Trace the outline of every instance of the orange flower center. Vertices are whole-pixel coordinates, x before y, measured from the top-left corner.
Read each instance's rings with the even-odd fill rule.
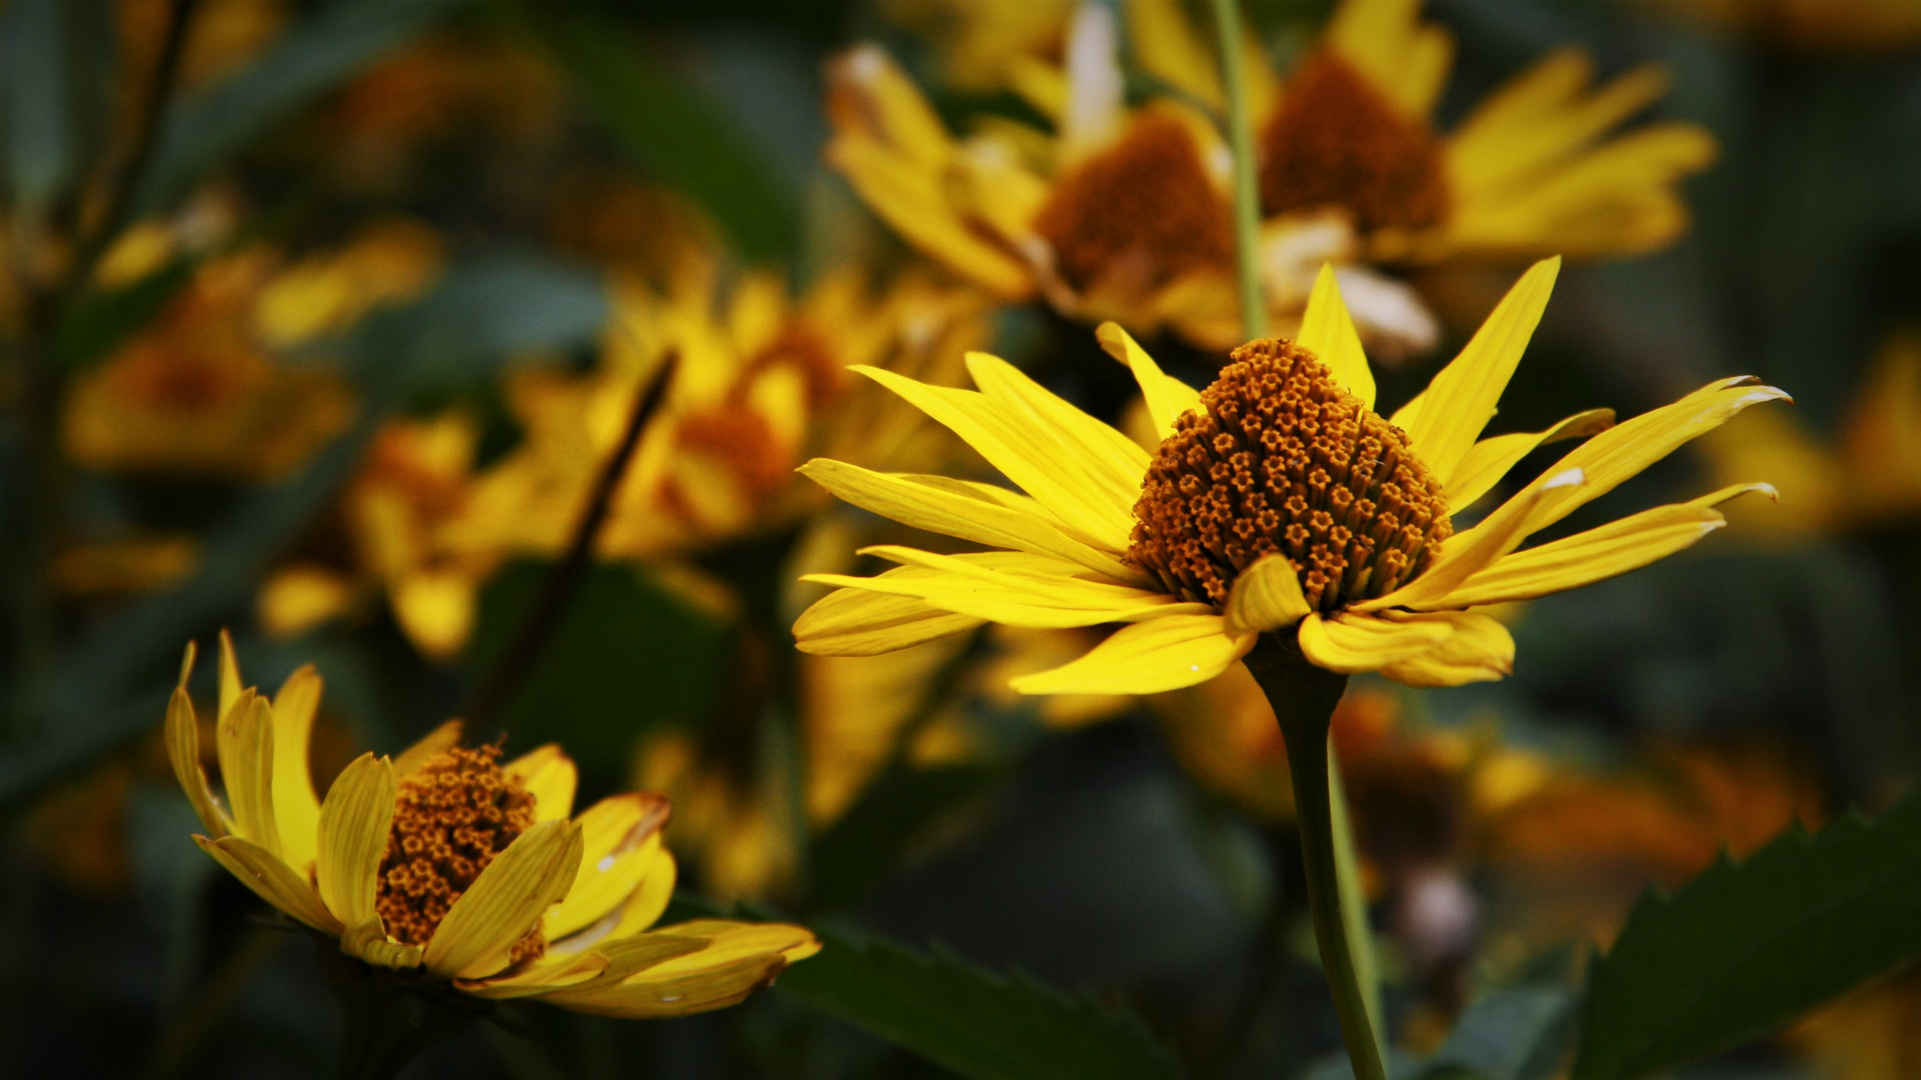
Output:
[[[497,763],[500,747],[487,745],[474,750],[456,748],[433,757],[399,784],[394,818],[381,865],[375,905],[390,937],[409,945],[425,945],[457,899],[470,887],[489,863],[535,822],[535,799],[518,780],[504,772]],[[540,957],[546,944],[538,925],[514,946],[513,962]]]
[[[1117,280],[1142,289],[1153,289],[1194,270],[1231,266],[1233,246],[1230,212],[1225,200],[1209,180],[1193,135],[1179,119],[1165,115],[1147,115],[1136,121],[1117,144],[1090,159],[1063,177],[1033,222],[1034,230],[1051,245],[1061,277],[1078,290]]]
[[[1244,344],[1201,397],[1205,410],[1185,413],[1159,448],[1144,481],[1127,559],[1154,575],[1167,590],[1195,601],[1225,605],[1235,576],[1264,555],[1284,553],[1297,571],[1309,606],[1325,612],[1385,593],[1424,571],[1452,530],[1441,485],[1415,456],[1405,434],[1340,386],[1313,353],[1289,342],[1269,339]]]
[[[1352,212],[1355,226],[1364,232],[1385,228],[1413,231],[1438,224],[1447,217],[1451,203],[1440,142],[1426,125],[1404,115],[1345,60],[1325,51],[1307,63],[1288,84],[1282,102],[1262,134],[1261,197],[1267,215],[1332,206]]]

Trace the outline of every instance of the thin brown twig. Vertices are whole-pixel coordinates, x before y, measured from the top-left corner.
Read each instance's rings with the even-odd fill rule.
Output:
[[[624,475],[647,425],[662,403],[678,358],[671,353],[643,388],[620,441],[602,467],[585,510],[574,531],[568,550],[548,575],[541,594],[519,630],[472,698],[464,717],[474,729],[482,728],[520,689],[559,624],[592,559],[593,550],[610,511],[613,495]]]

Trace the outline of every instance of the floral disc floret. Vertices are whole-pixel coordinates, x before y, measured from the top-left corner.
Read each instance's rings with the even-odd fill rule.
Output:
[[[520,781],[499,767],[500,747],[491,745],[470,749],[456,747],[433,757],[399,784],[395,812],[378,879],[376,907],[390,937],[408,945],[425,945],[457,899],[470,887],[489,863],[535,823],[535,798]],[[538,924],[513,947],[513,962],[541,957],[546,943]]]
[[[1331,613],[1350,603],[1383,595],[1425,571],[1452,530],[1442,486],[1416,457],[1405,434],[1343,388],[1312,352],[1288,341],[1253,341],[1237,349],[1220,375],[1200,396],[1205,409],[1186,412],[1160,446],[1144,480],[1127,559],[1154,575],[1168,591],[1195,601],[1225,606],[1235,577],[1262,556],[1284,553],[1296,570],[1309,607]]]

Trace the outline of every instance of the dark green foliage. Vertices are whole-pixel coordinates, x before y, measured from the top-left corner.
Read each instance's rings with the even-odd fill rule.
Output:
[[[997,764],[954,764],[921,769],[903,768],[884,773],[833,827],[815,841],[811,863],[814,907],[829,910],[856,903],[889,876],[924,838],[943,821],[1000,787],[1009,770]]]
[[[643,50],[625,38],[618,26],[582,15],[569,15],[548,4],[529,4],[524,10],[619,147],[655,176],[701,203],[730,235],[742,256],[749,261],[791,256],[798,246],[799,228],[795,206],[758,155],[714,106],[658,69]]]
[[[1173,1055],[1130,1015],[1084,997],[1070,996],[1019,975],[1007,976],[977,967],[940,948],[924,954],[878,938],[862,937],[822,930],[823,952],[783,972],[776,985],[781,993],[828,1013],[974,1080],[1171,1080],[1181,1074]]]
[[[1650,893],[1636,906],[1614,947],[1593,969],[1573,1080],[1629,1080],[1685,1064],[1775,1029],[1815,1006],[1921,955],[1921,798],[1911,796],[1877,821],[1849,814],[1814,836],[1796,825],[1743,863],[1724,857],[1670,897]]]
[[[70,373],[81,371],[104,359],[120,344],[151,322],[191,279],[199,264],[195,259],[173,260],[139,279],[112,291],[82,295],[63,319],[52,344],[56,362]]]

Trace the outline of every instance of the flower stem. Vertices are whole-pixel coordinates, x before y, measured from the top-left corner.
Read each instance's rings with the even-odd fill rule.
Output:
[[[316,942],[317,957],[324,979],[333,990],[345,1013],[340,1054],[336,1068],[336,1080],[393,1080],[419,1053],[464,1031],[491,1010],[492,1002],[461,994],[445,982],[416,974],[374,967],[342,953],[333,939],[323,938]]]
[[[1239,0],[1213,0],[1220,48],[1220,65],[1227,110],[1227,131],[1233,159],[1233,204],[1239,286],[1245,338],[1251,340],[1266,337],[1266,312],[1259,265],[1259,202],[1253,122],[1248,97]]]
[[[1311,665],[1293,648],[1266,634],[1244,659],[1276,713],[1288,754],[1312,917],[1322,964],[1357,1080],[1385,1080],[1384,1054],[1370,1009],[1356,934],[1343,912],[1360,900],[1352,896],[1344,906],[1335,833],[1335,793],[1330,782],[1329,735],[1332,715],[1346,687],[1347,677]]]

